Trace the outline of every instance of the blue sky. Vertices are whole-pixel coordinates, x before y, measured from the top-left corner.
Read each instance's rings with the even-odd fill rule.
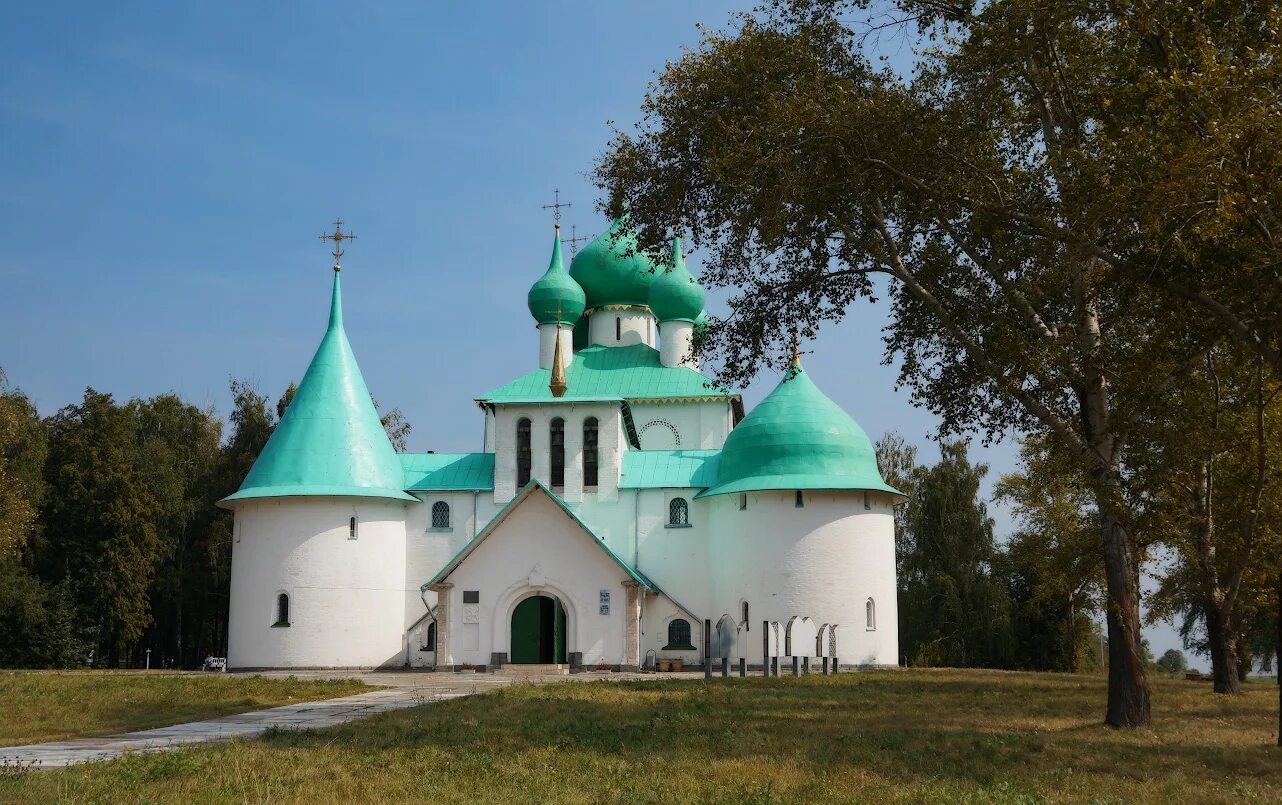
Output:
[[[338,215],[359,235],[344,261],[345,321],[368,385],[383,405],[400,407],[412,423],[411,450],[465,451],[481,449],[481,420],[471,398],[534,367],[537,335],[525,306],[525,291],[548,265],[553,188],[572,204],[562,223],[596,234],[605,227],[587,174],[615,125],[631,125],[654,72],[698,39],[697,22],[721,27],[742,4],[709,0],[649,0],[645,3],[543,1],[539,3],[408,3],[30,4],[9,10],[0,39],[0,278],[6,303],[0,322],[0,366],[45,414],[78,400],[87,385],[125,398],[171,392],[227,413],[229,377],[249,378],[271,397],[300,377],[324,329],[330,281],[329,258],[317,236]],[[884,306],[861,304],[809,348],[808,372],[874,436],[899,430],[934,461],[934,417],[894,389],[896,369],[881,365]],[[973,451],[997,474],[1015,469],[1015,445]],[[902,68],[911,57],[901,41],[890,41],[885,53]],[[777,381],[765,376],[744,393],[751,406]],[[1151,635],[1155,648],[1176,645],[1165,628]],[[1010,531],[1010,517],[996,509],[999,533]]]

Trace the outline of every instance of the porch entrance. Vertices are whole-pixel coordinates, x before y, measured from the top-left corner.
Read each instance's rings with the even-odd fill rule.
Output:
[[[558,598],[540,595],[522,600],[514,610],[511,619],[510,664],[549,664],[566,662],[566,616],[564,607]]]

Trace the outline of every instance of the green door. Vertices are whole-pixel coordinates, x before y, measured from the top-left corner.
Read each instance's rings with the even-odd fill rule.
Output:
[[[562,663],[566,662],[565,611],[559,599],[554,597],[534,596],[519,603],[513,612],[511,620],[510,664],[539,664]]]

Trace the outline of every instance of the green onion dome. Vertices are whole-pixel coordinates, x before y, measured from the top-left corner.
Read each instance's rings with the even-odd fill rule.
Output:
[[[630,227],[626,213],[613,221],[608,230],[588,243],[573,259],[569,273],[585,291],[587,309],[592,310],[608,305],[632,305],[642,307],[648,306],[650,288],[657,276],[653,262],[639,249],[635,231]]]
[[[528,291],[527,302],[530,313],[541,324],[551,324],[555,323],[572,325],[581,317],[585,308],[585,294],[582,288],[564,268],[559,231],[557,226],[551,261],[545,273]]]
[[[666,270],[655,279],[649,291],[649,305],[658,321],[684,321],[695,323],[704,311],[705,291],[688,270],[683,257],[679,237],[673,237],[672,255]]]
[[[793,365],[782,382],[731,431],[722,448],[716,485],[701,495],[705,496],[764,490],[841,489],[882,491],[901,497],[902,493],[886,484],[879,471],[873,446],[867,435],[846,412],[819,390],[797,362]]]

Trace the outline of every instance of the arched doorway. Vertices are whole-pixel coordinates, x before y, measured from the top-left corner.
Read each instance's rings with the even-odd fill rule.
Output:
[[[511,618],[511,637],[509,662],[513,664],[541,664],[564,663],[566,659],[566,616],[565,609],[558,597],[536,595],[521,601],[513,611]]]

